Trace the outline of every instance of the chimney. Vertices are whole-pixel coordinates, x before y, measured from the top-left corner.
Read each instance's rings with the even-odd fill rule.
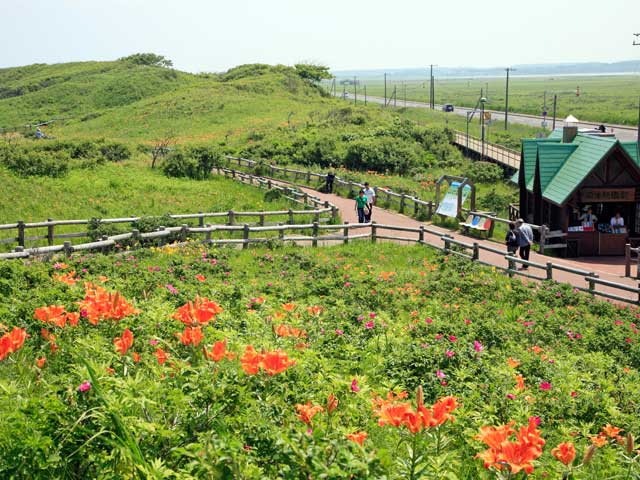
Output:
[[[578,132],[578,120],[574,116],[570,115],[570,116],[566,118],[564,122],[565,124],[563,128],[562,143],[571,143],[575,138]]]

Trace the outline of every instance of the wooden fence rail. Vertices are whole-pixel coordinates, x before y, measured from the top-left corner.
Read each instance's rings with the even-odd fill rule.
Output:
[[[268,224],[266,218],[274,216],[288,216],[288,223],[293,224],[296,217],[305,216],[313,216],[314,221],[321,223],[333,221],[339,216],[337,207],[312,195],[300,192],[294,189],[274,184],[268,180],[241,172],[235,172],[224,169],[219,169],[219,173],[233,177],[239,181],[264,188],[280,191],[286,199],[306,207],[305,209],[294,210],[241,212],[232,211],[224,212],[204,212],[168,215],[171,219],[180,220],[196,220],[199,226],[204,226],[207,219],[223,219],[229,226],[237,223],[239,218],[257,217],[257,224],[262,226]],[[60,239],[87,238],[88,231],[56,233],[55,228],[60,226],[79,225],[88,225],[92,220],[87,219],[57,220],[50,218],[46,221],[34,222],[25,222],[21,220],[15,223],[7,224],[0,224],[0,231],[16,230],[12,236],[5,238],[0,238],[0,244],[16,244],[24,249],[27,242],[46,240],[49,247],[54,246],[55,240]],[[131,224],[140,220],[140,216],[117,218],[107,218],[99,219],[101,224]],[[37,235],[27,236],[27,231],[31,229],[43,229],[47,229],[46,235]]]
[[[473,242],[465,242],[423,226],[416,228],[374,223],[322,225],[318,222],[300,224],[283,224],[266,226],[234,225],[215,225],[191,226],[184,224],[178,227],[160,227],[157,231],[144,233],[134,231],[104,238],[98,241],[75,245],[68,241],[61,245],[47,247],[26,249],[19,247],[13,252],[0,255],[0,259],[26,258],[59,253],[69,256],[74,252],[95,250],[107,251],[123,240],[139,241],[155,239],[162,240],[178,233],[181,241],[176,245],[184,245],[189,238],[200,236],[199,241],[206,244],[221,245],[239,245],[244,249],[255,243],[278,242],[311,243],[312,247],[338,242],[346,244],[353,240],[366,239],[374,243],[381,240],[415,243],[430,246],[442,251],[446,254],[459,256],[471,261],[490,266],[504,272],[510,276],[517,275],[541,281],[554,281],[554,271],[562,271],[572,273],[585,280],[586,286],[573,286],[581,291],[619,301],[636,304],[640,304],[640,285],[637,287],[600,279],[598,274],[550,262],[540,263],[524,260],[510,255],[503,250]],[[506,262],[505,266],[497,265],[481,260],[480,255],[481,250],[502,255]],[[425,234],[434,235],[442,242],[442,246],[429,244],[425,240]],[[542,271],[542,276],[518,269],[516,265],[524,265]],[[385,235],[384,231],[408,233],[415,236],[405,236]],[[596,289],[598,285],[613,289],[616,293]],[[634,294],[633,298],[617,294],[618,290]],[[211,238],[214,233],[223,234],[226,238]],[[277,236],[263,236],[267,232],[277,233]],[[352,233],[356,230],[365,230],[365,233]],[[229,238],[239,234],[237,238]]]

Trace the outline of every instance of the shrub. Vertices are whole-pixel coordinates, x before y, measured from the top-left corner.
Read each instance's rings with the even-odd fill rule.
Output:
[[[352,142],[348,147],[344,162],[345,167],[354,170],[374,170],[380,172],[394,172],[402,175],[407,173],[414,167],[418,165],[420,158],[419,150],[414,145],[398,142],[392,138],[369,138]]]
[[[70,160],[68,153],[63,151],[55,152],[7,148],[0,151],[0,163],[4,164],[7,168],[17,175],[22,177],[37,176],[62,177],[66,174],[69,168]]]
[[[170,153],[163,165],[164,174],[170,177],[185,177],[198,180],[209,178],[212,169],[216,166],[221,166],[223,157],[221,153],[218,149],[211,147],[193,147],[189,148],[179,148]]]
[[[100,153],[105,159],[109,161],[118,162],[129,159],[131,156],[131,150],[126,145],[119,143],[114,142],[110,142],[100,146]]]
[[[495,183],[500,181],[503,176],[503,169],[496,164],[489,162],[482,161],[472,162],[466,175],[475,182],[480,183]]]
[[[92,218],[87,225],[87,236],[93,241],[99,240],[104,236],[110,236],[115,235],[121,232],[116,224],[108,223],[103,223],[102,219],[96,218]]]

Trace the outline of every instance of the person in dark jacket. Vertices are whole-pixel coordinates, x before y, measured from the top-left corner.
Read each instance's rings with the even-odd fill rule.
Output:
[[[515,223],[511,222],[508,224],[509,229],[505,238],[508,253],[513,256],[516,255],[519,245],[518,231],[516,229]]]
[[[325,189],[326,193],[332,193],[333,191],[333,184],[335,179],[335,175],[333,172],[329,172],[326,176],[326,182]]]

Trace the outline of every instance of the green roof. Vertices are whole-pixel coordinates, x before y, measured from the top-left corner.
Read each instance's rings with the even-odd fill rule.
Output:
[[[633,141],[629,142],[619,142],[623,148],[635,162],[636,164],[640,165],[640,161],[638,149],[640,145],[636,142]]]
[[[575,144],[541,143],[538,146],[538,156],[545,160],[539,162],[539,173],[541,190],[544,192],[561,168],[565,162],[573,153],[579,147]]]
[[[560,168],[544,190],[542,191],[543,197],[561,206],[567,199],[611,149],[617,142],[618,140],[604,137],[597,137],[586,135],[577,135],[571,145],[576,145],[575,149],[564,162]]]

